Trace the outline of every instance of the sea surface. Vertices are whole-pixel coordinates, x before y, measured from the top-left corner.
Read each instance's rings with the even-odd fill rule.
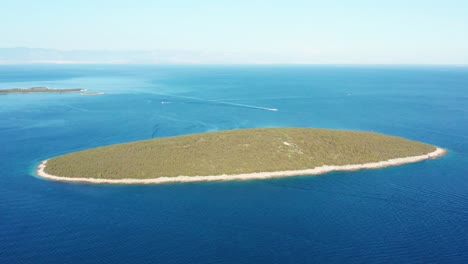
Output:
[[[157,66],[141,65],[1,65],[0,70],[0,88],[43,86],[58,88],[84,88],[106,94],[97,96],[83,96],[79,94],[30,94],[0,95],[0,264],[101,263],[362,263],[468,263],[468,67],[442,66]],[[284,126],[314,127],[371,131],[395,135],[444,147],[450,151],[443,158],[383,169],[332,173],[324,175],[248,181],[119,186],[55,182],[36,178],[33,171],[39,161],[68,152],[116,143],[201,132],[229,129]]]

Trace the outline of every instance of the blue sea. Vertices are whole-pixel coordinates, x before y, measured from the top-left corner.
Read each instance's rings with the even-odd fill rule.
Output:
[[[98,96],[83,96],[79,94],[21,94],[0,96],[0,264],[101,263],[282,263],[468,263],[468,67],[442,66],[158,66],[142,65],[2,65],[0,69],[0,88],[44,86],[59,88],[81,88],[106,93]],[[373,131],[430,143],[448,149],[448,154],[440,159],[389,168],[264,180],[153,185],[94,185],[48,181],[33,176],[38,161],[69,152],[116,143],[217,130],[285,126],[312,127]]]

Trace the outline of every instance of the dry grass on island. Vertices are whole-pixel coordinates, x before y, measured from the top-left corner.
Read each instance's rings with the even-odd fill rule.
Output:
[[[394,159],[426,155],[441,150],[434,146],[398,137],[369,132],[304,128],[259,128],[221,131],[147,140],[101,147],[72,153],[50,159],[41,171],[45,174],[71,178],[113,179],[153,179],[161,177],[220,175],[231,175],[306,170],[326,165],[335,166],[354,164],[376,163]],[[415,162],[429,157],[424,156],[420,159],[401,163]]]

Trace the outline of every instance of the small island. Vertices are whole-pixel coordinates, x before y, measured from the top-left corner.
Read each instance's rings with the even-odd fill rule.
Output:
[[[87,90],[85,89],[78,88],[64,89],[54,89],[46,87],[33,87],[29,88],[22,88],[4,89],[0,89],[0,94],[20,94],[41,93],[63,93],[80,92],[84,92]]]
[[[211,132],[147,140],[101,147],[70,153],[43,161],[37,166],[37,175],[50,180],[95,183],[126,184],[151,184],[173,182],[213,181],[259,179],[304,175],[313,175],[336,171],[371,169],[416,162],[445,155],[446,150],[431,145],[398,137],[369,132],[309,128],[257,128]]]
[[[81,95],[86,96],[93,96],[106,94],[103,92],[82,92]]]

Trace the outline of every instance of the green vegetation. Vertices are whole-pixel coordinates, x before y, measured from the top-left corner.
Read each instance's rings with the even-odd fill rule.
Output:
[[[233,130],[196,134],[141,141],[102,147],[76,152],[49,159],[45,172],[54,175],[68,177],[86,177],[112,179],[133,178],[140,179],[184,175],[188,176],[201,175],[214,175],[308,169],[323,165],[341,165],[374,162],[397,158],[426,154],[435,150],[434,146],[397,137],[367,132],[304,128],[262,128],[254,129]]]
[[[86,90],[78,88],[68,89],[53,89],[46,87],[32,87],[30,88],[24,88],[4,89],[0,89],[0,94],[9,94],[18,93],[22,94],[29,93],[57,93],[78,92],[82,92]]]

